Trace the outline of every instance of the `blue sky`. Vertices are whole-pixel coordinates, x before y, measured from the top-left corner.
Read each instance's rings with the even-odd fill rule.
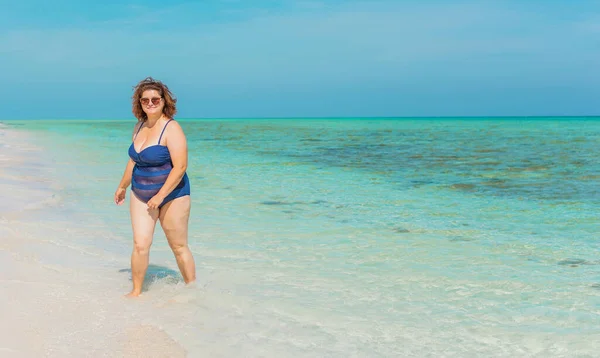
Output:
[[[0,101],[3,109],[0,119],[43,118],[129,118],[132,85],[148,75],[165,81],[179,99],[179,118],[346,116],[423,116],[600,115],[600,1],[583,0],[543,1],[399,1],[242,1],[238,0],[172,1],[92,1],[58,0],[12,1],[0,0]]]

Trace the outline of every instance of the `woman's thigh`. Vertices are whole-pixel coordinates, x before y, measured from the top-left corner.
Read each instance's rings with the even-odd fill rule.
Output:
[[[159,218],[164,232],[171,247],[174,248],[187,245],[188,235],[188,227],[191,205],[191,199],[189,195],[186,195],[172,200],[164,205],[160,210]]]
[[[154,209],[152,210],[148,208],[147,204],[137,198],[133,191],[130,196],[130,212],[133,232],[134,242],[135,246],[148,247],[151,245],[154,232],[159,213],[159,209]]]

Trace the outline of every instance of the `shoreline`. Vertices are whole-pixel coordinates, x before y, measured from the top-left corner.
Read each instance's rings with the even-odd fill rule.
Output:
[[[0,125],[0,194],[4,200],[0,207],[0,235],[3,239],[0,243],[0,283],[2,287],[0,298],[0,314],[9,324],[0,329],[0,352],[4,357],[62,356],[186,357],[186,350],[157,325],[145,321],[136,306],[143,305],[143,301],[133,302],[122,296],[130,283],[116,267],[123,267],[125,258],[111,255],[100,248],[86,247],[78,244],[76,237],[91,235],[73,213],[62,212],[62,200],[57,189],[63,186],[42,169],[45,164],[43,148],[34,145],[36,139],[25,132]]]

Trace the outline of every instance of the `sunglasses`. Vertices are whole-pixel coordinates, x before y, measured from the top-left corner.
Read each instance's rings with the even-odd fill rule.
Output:
[[[140,98],[140,101],[142,105],[148,105],[150,102],[151,101],[153,105],[158,105],[160,102],[162,98],[163,97],[154,97],[150,99],[148,98]]]

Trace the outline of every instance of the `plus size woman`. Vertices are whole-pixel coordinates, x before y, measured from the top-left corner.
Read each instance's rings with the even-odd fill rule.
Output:
[[[132,132],[132,142],[128,150],[129,160],[114,197],[115,203],[120,206],[125,202],[126,190],[131,184],[130,213],[133,232],[133,249],[131,257],[131,265],[133,289],[127,296],[131,297],[140,296],[149,260],[149,252],[156,224],[159,221],[174,254],[180,271],[186,284],[195,281],[195,263],[188,245],[188,225],[191,205],[190,194],[190,183],[186,172],[188,155],[186,137],[180,125],[173,118],[176,113],[176,98],[162,82],[147,77],[136,85],[134,92],[132,112],[138,120]]]

